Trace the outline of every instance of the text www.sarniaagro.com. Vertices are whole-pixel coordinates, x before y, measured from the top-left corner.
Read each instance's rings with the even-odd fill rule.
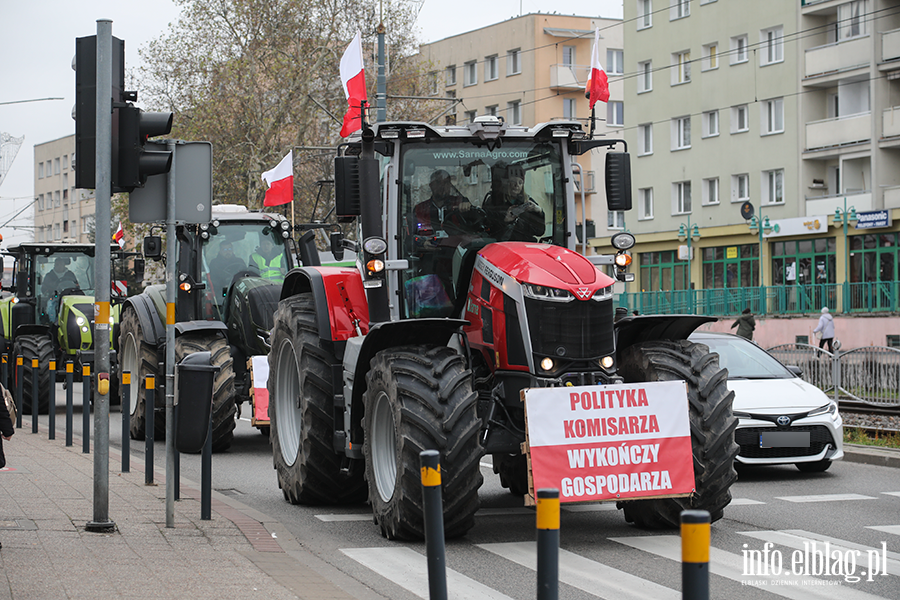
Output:
[[[434,158],[437,159],[521,159],[527,158],[529,152],[522,150],[496,150],[478,149],[476,150],[463,150],[439,152],[434,152]]]

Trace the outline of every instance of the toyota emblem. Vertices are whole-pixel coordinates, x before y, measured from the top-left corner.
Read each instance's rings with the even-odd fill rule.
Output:
[[[777,425],[781,427],[785,427],[791,424],[791,418],[788,416],[779,416],[776,420]]]
[[[577,290],[577,294],[579,298],[584,299],[588,298],[590,292],[589,288],[578,288]]]

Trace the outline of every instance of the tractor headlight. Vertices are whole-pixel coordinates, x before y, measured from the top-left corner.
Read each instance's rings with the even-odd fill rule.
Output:
[[[549,357],[546,357],[541,360],[540,365],[541,369],[545,371],[549,372],[553,370],[555,366],[553,359]]]
[[[613,286],[606,286],[608,287],[601,288],[596,291],[592,297],[592,299],[598,301],[610,299],[613,297]]]
[[[78,326],[82,326],[85,325],[85,318],[81,316],[77,316],[76,319],[76,323]]]
[[[81,329],[82,332],[84,333],[88,333],[89,329],[87,326],[83,326]]]
[[[618,267],[623,268],[629,266],[632,262],[632,257],[625,253],[618,253],[615,258],[615,263]]]
[[[567,290],[530,284],[523,284],[524,290],[524,296],[539,300],[558,302],[570,302],[576,298]]]
[[[599,361],[600,366],[608,370],[614,366],[614,360],[612,356],[604,356]]]
[[[364,241],[363,249],[370,255],[380,255],[387,251],[387,244],[384,239],[376,237],[372,237]]]

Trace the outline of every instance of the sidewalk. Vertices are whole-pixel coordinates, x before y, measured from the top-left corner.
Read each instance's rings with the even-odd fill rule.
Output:
[[[4,447],[8,463],[0,472],[0,570],[0,600],[111,599],[121,598],[215,600],[264,598],[268,599],[341,600],[376,597],[369,590],[330,567],[301,547],[282,526],[243,504],[213,492],[212,520],[200,521],[200,488],[182,480],[180,500],[175,503],[175,528],[165,528],[165,473],[157,467],[154,479],[158,485],[146,486],[142,464],[131,464],[131,473],[120,474],[121,455],[110,450],[109,515],[117,529],[110,533],[87,532],[84,525],[93,520],[93,454],[82,454],[82,440],[76,439],[72,447],[65,447],[65,433],[57,428],[56,440],[48,440],[44,421],[38,434],[32,434],[30,419],[23,419],[23,426]]]

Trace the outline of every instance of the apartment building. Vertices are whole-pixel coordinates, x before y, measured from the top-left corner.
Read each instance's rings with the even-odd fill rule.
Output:
[[[39,242],[59,241],[69,239],[84,243],[90,242],[90,234],[94,228],[95,204],[93,194],[85,190],[76,190],[74,166],[75,156],[75,135],[71,135],[34,146],[34,192],[35,196],[34,211],[34,241]]]
[[[623,82],[624,57],[621,20],[614,19],[542,14],[528,14],[421,46],[419,55],[429,71],[431,95],[456,99],[439,118],[440,123],[465,124],[482,115],[502,116],[508,124],[528,127],[558,119],[579,120],[589,132],[591,112],[584,91],[590,71],[590,59],[595,29],[601,30],[600,55],[610,82],[610,102],[595,105],[595,136],[621,137],[624,121]],[[584,190],[587,209],[586,237],[608,236],[610,230],[622,225],[624,216],[620,213],[607,215],[602,174],[603,170],[602,151],[595,151],[578,159],[582,169]],[[579,194],[578,199],[578,221],[582,221]]]
[[[818,311],[824,304],[843,312],[897,311],[898,209],[900,205],[900,121],[895,121],[900,72],[900,2],[881,0],[756,0],[626,0],[624,7],[626,138],[631,149],[635,208],[627,218],[627,228],[638,236],[635,258],[637,280],[628,291],[673,298],[683,290],[691,302],[707,302],[705,311],[732,315],[748,304],[758,315]],[[881,298],[873,303],[871,284],[886,282]],[[697,310],[695,305],[670,308]]]

